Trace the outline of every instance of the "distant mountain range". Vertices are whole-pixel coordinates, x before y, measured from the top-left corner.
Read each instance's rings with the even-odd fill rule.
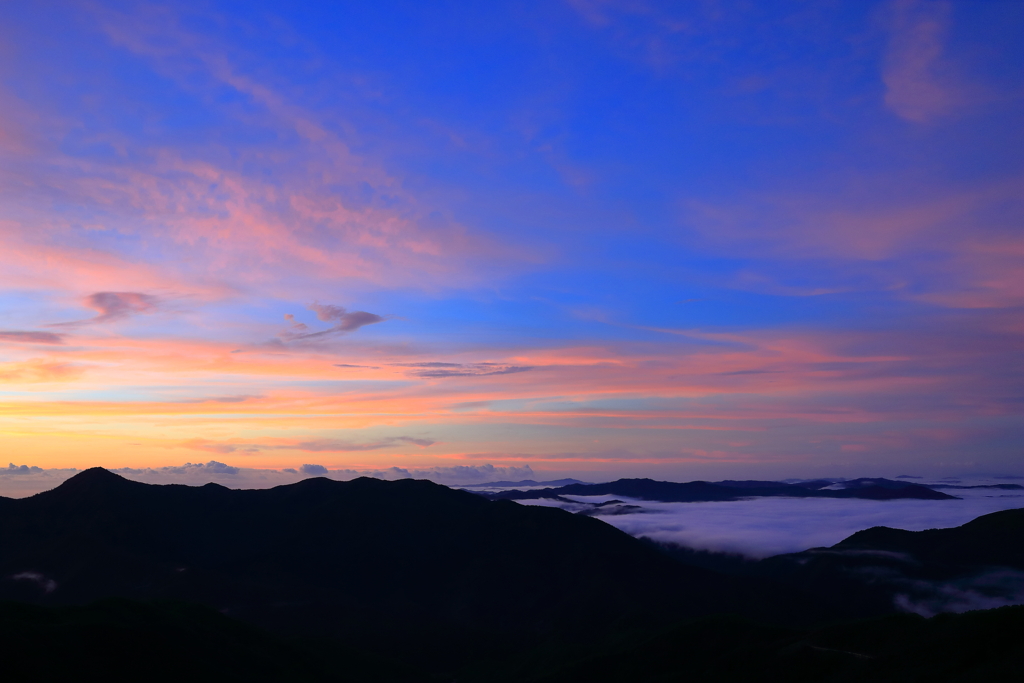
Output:
[[[493,500],[558,499],[565,496],[589,496],[612,495],[657,502],[693,502],[728,501],[751,497],[781,497],[857,498],[877,500],[912,499],[938,500],[955,499],[956,497],[919,484],[878,478],[863,478],[837,483],[831,480],[821,480],[792,483],[765,481],[739,481],[729,480],[717,482],[698,481],[683,483],[657,481],[650,479],[622,479],[612,482],[596,484],[575,483],[551,488],[528,490],[510,490],[481,494]]]
[[[562,479],[538,482],[533,480],[507,481],[499,481],[477,484],[471,484],[462,486],[461,488],[504,488],[525,487],[544,486],[555,487],[573,484],[583,484],[587,483],[575,479],[567,478]]]
[[[0,601],[0,627],[7,672],[45,657],[46,642],[102,669],[104,661],[157,661],[183,654],[166,667],[168,681],[204,667],[219,680],[476,681],[724,680],[715,671],[732,671],[739,680],[756,680],[757,672],[789,664],[793,681],[830,680],[803,675],[819,670],[857,681],[926,662],[897,657],[901,650],[927,654],[939,647],[969,663],[977,639],[953,637],[959,628],[1021,629],[1020,610],[989,617],[957,617],[940,628],[909,617],[831,632],[818,626],[841,619],[892,615],[902,594],[905,607],[927,612],[944,586],[1006,602],[1007,597],[975,581],[994,572],[1012,584],[1012,573],[1024,569],[1024,509],[993,514],[956,529],[913,533],[881,528],[860,532],[833,547],[753,562],[638,540],[596,519],[554,508],[522,505],[423,481],[361,479],[345,482],[316,478],[267,490],[232,490],[211,483],[203,487],[142,485],[98,468],[80,473],[52,491],[21,499],[0,498]],[[616,487],[622,496],[751,495],[750,491],[789,490],[773,482],[672,483],[625,479],[602,485],[569,484],[560,489]],[[907,497],[928,495],[885,480],[859,480],[849,488],[800,487],[812,493],[902,491]],[[1005,662],[1020,654],[1024,637],[998,645],[986,662]],[[52,681],[76,677],[61,661],[46,661]],[[115,640],[133,649],[129,656],[108,645]],[[937,590],[909,590],[907,581]]]

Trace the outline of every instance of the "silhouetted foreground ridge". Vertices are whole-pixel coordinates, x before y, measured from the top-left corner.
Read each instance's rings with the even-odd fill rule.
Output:
[[[344,482],[316,478],[267,490],[232,490],[212,483],[201,487],[149,485],[128,480],[99,468],[80,473],[55,489],[26,499],[0,499],[0,599],[24,600],[43,605],[82,604],[106,597],[189,600],[282,633],[334,638],[378,648],[385,641],[440,664],[463,657],[466,650],[496,656],[546,640],[585,640],[580,623],[595,632],[663,623],[683,615],[705,614],[750,603],[730,578],[677,563],[655,549],[602,522],[555,509],[489,501],[474,494],[423,481],[405,480],[390,482],[367,478]]]

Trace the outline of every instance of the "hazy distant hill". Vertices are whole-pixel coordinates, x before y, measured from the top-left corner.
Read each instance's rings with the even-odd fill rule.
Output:
[[[1024,603],[1024,508],[985,515],[959,527],[912,532],[884,527],[877,527],[859,532],[829,548],[818,548],[798,553],[778,556],[761,561],[752,574],[784,582],[823,597],[843,594],[864,613],[880,614],[895,605],[925,614],[996,606],[1009,603]]]
[[[568,478],[564,479],[537,482],[533,480],[507,481],[499,481],[466,485],[460,488],[505,488],[522,487],[545,486],[552,487],[563,486],[571,484],[579,484],[586,483],[575,479]]]
[[[957,498],[919,484],[893,480],[864,478],[837,483],[827,480],[792,483],[764,481],[733,481],[711,482],[698,481],[683,483],[657,481],[649,479],[622,479],[612,482],[597,484],[575,484],[529,491],[514,490],[480,494],[495,500],[523,500],[553,498],[570,495],[583,496],[613,495],[660,502],[696,502],[737,500],[742,498],[764,496],[847,498],[858,498],[878,500],[907,499],[945,500]]]
[[[734,555],[694,550],[669,544],[655,544],[682,563],[740,576],[766,578],[812,597],[835,614],[847,617],[868,617],[889,613],[898,608],[928,614],[952,610],[958,611],[1024,603],[1024,508],[987,514],[959,527],[912,532],[880,526],[861,531],[832,546],[754,561]]]
[[[885,527],[876,527],[859,532],[833,546],[832,550],[854,553],[871,550],[910,554],[920,565],[931,567],[933,572],[956,574],[979,567],[1000,566],[1024,570],[1024,509],[1014,509],[987,514],[958,527],[913,532]]]

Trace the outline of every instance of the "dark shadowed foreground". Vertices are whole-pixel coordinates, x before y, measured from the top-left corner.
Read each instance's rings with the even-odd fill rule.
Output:
[[[1020,611],[994,611],[930,620],[905,615],[869,625],[823,628],[838,619],[882,616],[896,611],[896,596],[834,563],[822,570],[818,557],[904,556],[919,564],[938,562],[916,538],[873,529],[851,546],[800,561],[730,564],[731,560],[697,558],[634,538],[596,519],[559,510],[488,499],[423,481],[359,479],[345,483],[320,478],[267,490],[236,491],[212,484],[201,487],[147,485],[93,468],[51,491],[24,499],[0,499],[0,598],[32,604],[8,604],[0,611],[7,664],[29,667],[32,656],[57,679],[66,678],[40,649],[46,642],[116,676],[126,662],[174,658],[174,671],[228,671],[219,680],[487,681],[610,680],[603,672],[619,671],[617,680],[722,680],[715,672],[741,677],[772,666],[862,678],[914,664],[896,653],[926,651],[947,636],[937,624],[959,624],[972,633],[996,628],[1023,635]],[[1010,511],[993,523],[983,523],[937,543],[955,556],[957,544],[1011,572],[1019,561],[1021,511]],[[1004,642],[994,638],[989,654],[972,655],[975,640],[961,638],[965,670],[1014,661],[1024,637]],[[982,565],[962,563],[929,576],[952,580]],[[891,635],[864,645],[862,639],[881,632]]]
[[[782,681],[789,683],[901,683],[933,681],[1007,681],[1019,679],[1024,662],[1024,606],[958,614],[944,614],[929,620],[916,615],[899,615],[812,630],[794,630],[731,619],[703,619],[667,631],[643,643],[633,644],[566,666],[533,679],[538,683],[572,682],[587,683],[725,682]]]
[[[542,648],[528,669],[476,662],[467,654],[467,666],[455,680],[448,674],[427,671],[335,642],[294,640],[272,635],[198,605],[109,600],[82,607],[49,608],[0,602],[0,634],[5,680],[49,682],[79,680],[87,673],[107,681],[147,681],[292,682],[440,683],[444,680],[615,683],[786,681],[792,683],[856,683],[926,681],[1016,681],[1024,664],[1024,606],[926,618],[913,615],[900,615],[816,629],[797,630],[728,618],[707,618],[690,621],[645,638],[628,638],[570,656]]]

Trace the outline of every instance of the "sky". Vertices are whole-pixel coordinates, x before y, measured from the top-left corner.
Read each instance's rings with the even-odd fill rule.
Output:
[[[99,467],[152,471],[435,472],[458,479],[650,476],[667,480],[1024,473],[1024,29],[1024,3],[1009,1],[775,2],[584,0],[541,2],[66,2],[4,3],[0,11],[0,452],[9,473]]]

